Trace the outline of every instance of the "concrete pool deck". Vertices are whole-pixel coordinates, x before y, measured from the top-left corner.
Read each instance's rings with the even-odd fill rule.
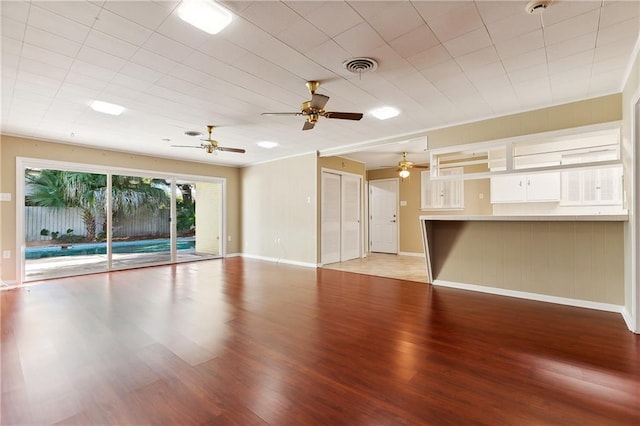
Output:
[[[30,284],[37,281],[68,276],[81,275],[94,273],[107,272],[107,254],[93,254],[92,255],[62,256],[25,260],[25,284]],[[154,253],[132,253],[112,254],[112,270],[116,270],[171,263],[170,252],[156,252]],[[197,253],[193,250],[179,250],[177,254],[177,262],[197,260],[212,259],[219,257],[219,255],[211,254]],[[2,287],[15,287],[15,285],[9,286],[3,284]]]

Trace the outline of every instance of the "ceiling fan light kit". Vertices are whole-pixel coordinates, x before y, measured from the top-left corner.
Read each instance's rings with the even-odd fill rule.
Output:
[[[219,145],[218,141],[212,139],[212,132],[215,127],[214,125],[207,125],[208,135],[208,139],[202,139],[203,143],[198,146],[194,145],[172,145],[172,147],[191,148],[197,148],[204,149],[207,153],[216,155],[219,151],[239,153],[245,153],[247,150],[237,148],[223,147]]]
[[[398,167],[397,172],[398,170],[400,178],[404,179],[410,176],[410,169],[415,168],[421,168],[428,169],[430,166],[425,166],[417,165],[407,159],[408,152],[402,152],[402,160],[398,162]]]
[[[308,81],[306,85],[312,97],[311,100],[306,101],[301,104],[300,112],[286,112],[264,113],[260,115],[269,116],[302,116],[306,118],[302,130],[312,130],[320,117],[337,119],[356,120],[362,119],[363,113],[340,112],[326,111],[324,108],[330,98],[328,96],[317,93],[316,92],[320,85],[320,81]]]

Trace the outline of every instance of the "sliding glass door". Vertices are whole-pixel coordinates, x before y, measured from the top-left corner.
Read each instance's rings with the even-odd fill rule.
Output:
[[[209,182],[186,180],[177,180],[176,185],[177,189],[176,212],[177,254],[178,260],[189,260],[195,257],[200,258],[210,258],[222,256],[222,240],[221,236],[222,226],[222,181],[216,181]]]
[[[107,271],[108,265],[105,236],[98,232],[105,220],[106,205],[104,194],[107,178],[105,174],[83,172],[79,171],[29,167],[24,170],[25,182],[24,209],[24,272],[25,280],[31,281],[39,279]]]
[[[195,178],[157,174],[143,174],[132,171],[121,171],[94,172],[90,166],[61,164],[23,159],[19,168],[24,174],[24,184],[20,190],[24,204],[22,220],[23,254],[21,265],[22,281],[29,281],[159,264],[222,257],[224,250],[223,227],[224,195],[224,180],[213,178]]]
[[[111,179],[111,239],[112,269],[120,269],[136,266],[171,262],[171,182],[165,178],[112,174]]]

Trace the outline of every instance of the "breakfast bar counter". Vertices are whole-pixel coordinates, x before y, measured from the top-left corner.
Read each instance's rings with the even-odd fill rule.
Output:
[[[613,215],[563,215],[551,216],[535,215],[485,216],[453,215],[424,215],[419,217],[424,246],[428,282],[432,284],[588,307],[616,311],[624,304],[624,250],[623,227],[628,218],[627,214]]]

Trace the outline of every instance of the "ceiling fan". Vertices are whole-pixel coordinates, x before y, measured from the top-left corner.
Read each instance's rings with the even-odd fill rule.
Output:
[[[173,147],[196,148],[204,149],[207,153],[212,154],[217,154],[218,151],[230,152],[239,153],[244,153],[247,151],[244,149],[225,147],[219,146],[218,141],[212,139],[212,132],[215,127],[214,125],[207,125],[208,133],[208,139],[200,139],[204,142],[199,145],[170,145]]]
[[[262,115],[269,116],[287,115],[290,116],[303,116],[307,118],[301,130],[308,130],[313,129],[320,116],[327,118],[354,120],[359,120],[363,117],[362,113],[335,112],[331,111],[325,111],[324,108],[330,98],[328,96],[316,93],[321,82],[315,81],[308,81],[306,85],[313,99],[302,103],[300,112],[288,112],[262,113]]]
[[[410,175],[410,169],[415,168],[419,168],[428,169],[429,167],[428,165],[424,166],[420,165],[417,165],[412,162],[407,160],[407,152],[402,152],[402,160],[398,162],[398,167],[396,171],[399,172],[399,176],[404,179]]]

